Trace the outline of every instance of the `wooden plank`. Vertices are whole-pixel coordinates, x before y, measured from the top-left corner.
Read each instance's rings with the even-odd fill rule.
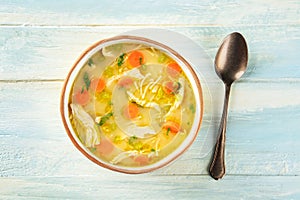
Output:
[[[291,0],[284,1],[272,0],[265,1],[255,0],[247,1],[225,0],[214,2],[207,0],[200,1],[196,0],[184,1],[178,1],[168,0],[156,2],[151,0],[142,1],[126,0],[117,1],[113,2],[108,0],[95,1],[91,0],[81,1],[69,1],[65,0],[56,2],[48,0],[42,1],[33,1],[27,0],[20,2],[6,0],[2,0],[0,8],[0,24],[9,25],[37,25],[41,26],[56,25],[104,25],[108,24],[115,25],[125,24],[126,25],[141,24],[160,25],[164,24],[181,25],[192,25],[196,24],[203,25],[229,25],[233,26],[240,25],[250,25],[289,24],[299,24],[300,12],[299,14],[300,5],[299,1]]]
[[[48,199],[52,198],[57,199],[143,199],[199,199],[220,199],[227,198],[234,199],[299,199],[300,195],[299,185],[300,181],[299,176],[292,177],[274,176],[227,176],[220,181],[216,181],[207,176],[163,176],[141,175],[131,176],[118,174],[110,175],[106,175],[69,177],[68,176],[58,177],[27,177],[1,178],[0,183],[1,187],[0,192],[0,199]]]
[[[99,175],[108,171],[101,168],[86,159],[71,143],[62,125],[59,110],[59,99],[62,82],[32,82],[0,83],[0,111],[1,115],[0,126],[0,176],[30,176]],[[227,174],[254,175],[300,175],[300,157],[298,153],[300,145],[299,131],[300,127],[299,122],[300,118],[299,83],[265,83],[247,84],[242,82],[234,86],[230,106],[226,152]],[[156,175],[169,174],[207,174],[207,167],[210,161],[211,153],[204,157],[200,156],[203,151],[209,151],[213,147],[213,143],[202,144],[205,140],[201,137],[208,129],[217,130],[218,126],[218,120],[212,122],[212,126],[210,128],[210,115],[216,115],[207,110],[200,133],[192,147],[178,160],[169,166],[155,172]]]
[[[0,27],[0,80],[51,79],[64,79],[69,69],[82,52],[90,45],[99,40],[129,31],[137,30],[137,27],[86,27],[82,28],[78,27],[70,28],[51,27],[43,28],[21,27]],[[191,51],[196,56],[199,51],[199,45],[203,47],[202,51],[212,58],[213,58],[222,39],[229,33],[234,31],[238,31],[244,34],[248,42],[249,50],[249,69],[243,78],[245,80],[262,81],[272,79],[282,81],[291,81],[298,80],[300,76],[299,68],[300,64],[298,57],[298,53],[300,50],[300,25],[291,26],[283,25],[281,26],[265,26],[258,29],[254,26],[244,27],[165,27],[166,30],[175,31],[193,40],[188,44],[194,44],[198,45],[198,49],[194,47]],[[178,51],[187,48],[186,43],[178,41],[177,45]],[[169,37],[167,34],[163,37]],[[140,28],[146,28],[142,26]]]
[[[250,0],[246,1],[230,0],[213,1],[207,0],[176,1],[170,0],[156,2],[151,0],[140,1],[91,1],[34,1],[30,0],[20,1],[0,0],[0,199],[94,199],[98,198],[123,199],[300,199],[300,138],[299,134],[300,124],[300,63],[299,59],[300,41],[300,2],[295,0],[280,1],[276,0]],[[215,133],[218,126],[223,94],[220,84],[207,70],[212,70],[197,64],[197,68],[207,81],[213,99],[208,99],[208,94],[205,90],[205,105],[211,106],[205,112],[204,121],[200,133],[192,147],[181,157],[169,166],[151,173],[133,176],[112,172],[95,165],[78,152],[69,140],[61,122],[59,110],[59,99],[62,83],[70,67],[83,50],[98,40],[137,29],[158,27],[184,34],[202,47],[212,60],[223,37],[234,30],[244,34],[248,42],[250,55],[249,69],[238,84],[234,85],[230,103],[226,149],[227,175],[220,181],[216,182],[207,175],[207,168],[210,162],[213,140],[208,141],[203,138],[208,131]],[[179,41],[179,49],[194,51],[185,46],[183,41]],[[195,51],[192,55],[186,57],[196,58],[199,51]]]

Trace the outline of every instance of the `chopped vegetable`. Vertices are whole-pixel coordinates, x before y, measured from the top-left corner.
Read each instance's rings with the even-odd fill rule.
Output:
[[[81,93],[83,93],[85,89],[84,85],[83,87],[82,85]]]
[[[122,78],[118,83],[118,85],[121,87],[125,87],[126,88],[131,85],[133,84],[133,82],[132,78],[126,77]]]
[[[117,127],[116,123],[112,123],[111,125],[110,123],[110,129],[111,131],[115,131],[117,128]]]
[[[107,67],[103,73],[104,76],[107,77],[112,77],[114,74],[114,69],[113,68],[109,66],[110,67]]]
[[[108,91],[104,91],[102,92],[98,95],[96,96],[101,99],[98,99],[101,101],[102,100],[106,101],[110,99],[111,97],[111,93],[107,92]],[[106,103],[108,104],[109,106],[111,102],[112,101],[110,101]]]
[[[135,150],[141,151],[142,149],[143,151],[144,146],[142,142],[138,140],[139,139],[135,136],[131,136],[128,140],[128,144]]]
[[[128,58],[129,64],[133,67],[137,67],[143,64],[144,64],[145,60],[144,62],[144,55],[139,51],[135,51],[131,52]]]
[[[132,119],[136,118],[139,114],[139,109],[137,104],[135,103],[130,103],[125,107],[124,112],[125,117],[129,118],[127,119]]]
[[[140,155],[138,156],[134,159],[136,163],[137,162],[138,162],[140,166],[141,165],[147,165],[149,163],[149,159],[147,155]]]
[[[93,58],[89,58],[88,61],[89,68],[90,66],[91,68],[94,64],[93,60],[91,59]]]
[[[143,143],[141,142],[136,142],[133,146],[134,149],[139,151],[143,150]]]
[[[195,114],[195,106],[192,104],[190,104],[189,108],[193,114],[194,112]]]
[[[171,62],[173,63],[168,64],[167,68],[167,72],[170,76],[175,77],[179,75],[182,71],[181,67],[175,62]]]
[[[99,153],[103,155],[107,155],[111,153],[114,149],[114,147],[112,143],[108,140],[106,139],[102,139],[104,140],[101,140],[100,144],[99,144],[95,146],[98,153]]]
[[[161,63],[162,63],[166,61],[167,59],[166,55],[162,53],[160,55],[159,53],[158,62]]]
[[[90,149],[92,153],[95,153],[96,149],[95,147],[91,147]]]
[[[99,93],[103,91],[105,89],[106,83],[104,79],[102,78],[95,78],[97,79],[93,79],[91,82],[90,87],[94,90]]]
[[[124,53],[120,55],[117,60],[117,64],[119,67],[122,66],[123,62],[124,64],[125,55],[127,54]]]
[[[157,99],[155,100],[159,100],[164,96],[164,92],[162,88],[163,87],[159,87],[158,92],[157,90],[157,94],[155,98]]]
[[[106,111],[104,112],[106,113],[110,111],[111,109],[112,101],[111,103],[111,98],[112,94],[108,91],[103,91],[100,93],[95,93],[95,101],[96,101],[94,105],[95,105],[95,110],[99,111],[102,110]],[[101,116],[105,113],[101,112],[100,112],[100,116]],[[102,107],[104,108],[99,108]]]
[[[143,64],[142,63],[141,69],[144,71],[148,70],[147,69],[147,65]]]
[[[180,124],[176,122],[172,121],[168,121],[164,123],[163,128],[166,129],[168,130],[166,131],[170,130],[170,132],[175,134],[179,132],[180,130]]]
[[[99,123],[97,124],[100,126],[102,126],[104,123],[105,125],[105,123],[109,118],[113,116],[113,112],[110,112],[106,114],[107,115],[102,116]]]
[[[167,129],[166,135],[168,136],[171,130],[170,127],[168,128]]]
[[[74,98],[75,102],[80,105],[85,105],[89,102],[90,98],[88,91],[84,89],[81,89],[81,90],[76,93],[75,92]]]
[[[114,142],[118,144],[118,142],[119,144],[122,140],[121,136],[118,135],[114,137]]]
[[[85,72],[83,78],[86,88],[86,90],[90,90],[89,89],[91,82],[89,78],[89,76],[87,72]]]
[[[176,94],[179,90],[181,86],[179,82],[175,82],[170,81],[166,82],[165,82],[163,86],[163,91],[167,94]]]
[[[134,141],[138,139],[137,138],[136,136],[131,136],[128,141],[129,144],[132,145],[133,145]]]
[[[104,124],[103,123],[102,128],[103,132],[108,133],[110,133],[116,130],[116,128],[117,128],[115,123],[112,123],[108,122]]]

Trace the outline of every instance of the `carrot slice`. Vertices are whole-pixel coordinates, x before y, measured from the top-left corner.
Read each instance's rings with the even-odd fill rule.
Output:
[[[178,83],[170,81],[164,83],[162,88],[165,93],[168,94],[174,94],[178,91],[179,87],[180,87]]]
[[[139,51],[134,51],[132,52],[131,52],[128,58],[128,60],[129,64],[133,67],[137,67],[143,64],[144,64],[144,55]]]
[[[141,155],[139,156],[134,159],[135,161],[136,162],[140,164],[138,165],[147,165],[149,163],[149,159],[147,155]]]
[[[180,130],[180,124],[176,122],[172,121],[168,121],[164,123],[163,128],[169,130],[170,132],[175,134],[179,132]]]
[[[102,139],[100,143],[101,144],[96,145],[95,148],[96,146],[96,151],[101,154],[103,155],[107,155],[109,154],[113,151],[114,147],[112,143],[108,140],[106,139]]]
[[[125,77],[121,79],[118,83],[119,86],[121,87],[125,87],[126,88],[133,84],[133,80],[132,79],[128,77]]]
[[[132,103],[130,103],[125,107],[124,112],[125,117],[129,118],[127,119],[132,119],[136,118],[139,114],[139,109],[137,105],[138,104]]]
[[[82,105],[86,105],[89,102],[90,98],[89,94],[87,90],[81,90],[81,91],[79,90],[74,96],[74,101],[78,104]]]
[[[170,76],[175,77],[179,75],[182,71],[181,67],[175,62],[172,62],[168,64],[167,67],[167,72]]]
[[[91,85],[90,86],[94,91],[99,92],[99,93],[103,91],[106,85],[106,83],[104,79],[102,78],[95,78],[97,79],[93,79],[91,82]]]

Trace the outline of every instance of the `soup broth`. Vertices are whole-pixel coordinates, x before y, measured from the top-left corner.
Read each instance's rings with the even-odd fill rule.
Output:
[[[167,156],[180,146],[189,133],[194,122],[196,105],[194,93],[190,83],[182,69],[176,61],[159,49],[144,45],[131,43],[121,43],[105,47],[91,56],[81,69],[74,81],[69,101],[70,113],[69,117],[74,130],[82,144],[92,153],[102,161],[116,165],[130,167],[139,167],[153,164]]]

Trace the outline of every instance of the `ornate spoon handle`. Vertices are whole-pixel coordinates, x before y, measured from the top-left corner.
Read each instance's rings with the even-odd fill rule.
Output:
[[[226,83],[225,88],[225,95],[223,108],[223,112],[219,128],[219,135],[215,146],[215,150],[214,154],[209,170],[210,174],[213,178],[217,180],[221,178],[225,175],[225,164],[224,160],[225,160],[224,154],[225,148],[226,128],[227,120],[228,106],[231,84],[227,85]]]

